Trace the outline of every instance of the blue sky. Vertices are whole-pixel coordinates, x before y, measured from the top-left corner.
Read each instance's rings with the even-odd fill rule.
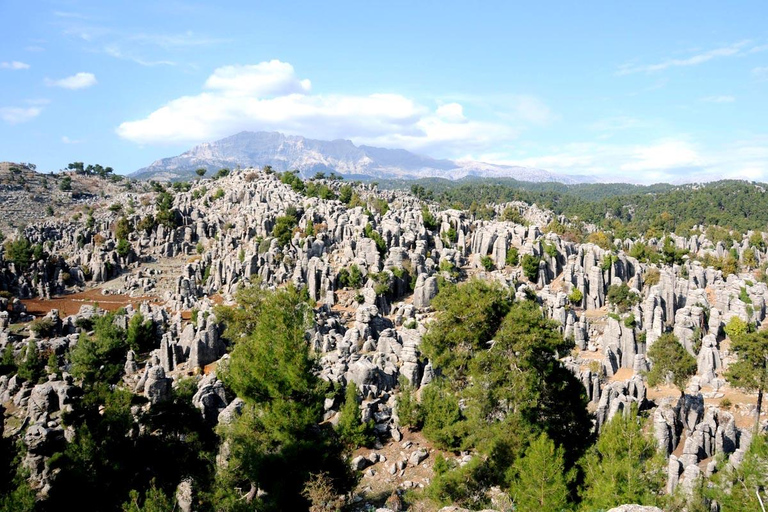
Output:
[[[245,130],[273,130],[322,139],[343,138],[370,145],[401,147],[432,156],[541,167],[559,173],[593,175],[601,179],[640,182],[676,182],[729,177],[768,181],[768,4],[764,2],[430,2],[370,1],[342,2],[226,2],[226,9],[187,1],[153,2],[24,1],[0,1],[0,19],[6,20],[0,52],[0,160],[31,161],[44,171],[57,170],[76,160],[111,166],[125,174],[163,157],[178,154],[194,145]]]

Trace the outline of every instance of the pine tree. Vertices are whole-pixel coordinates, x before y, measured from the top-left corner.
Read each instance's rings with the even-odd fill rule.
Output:
[[[216,315],[227,323],[226,335],[234,344],[228,363],[220,372],[220,377],[231,390],[245,402],[242,413],[230,426],[223,428],[221,432],[230,449],[228,468],[219,472],[217,499],[254,505],[247,489],[262,489],[267,493],[258,504],[258,510],[305,510],[308,505],[300,493],[312,473],[327,470],[342,491],[350,482],[349,467],[341,458],[341,448],[324,429],[319,428],[326,385],[317,376],[317,364],[305,335],[313,320],[313,313],[306,301],[306,295],[290,285],[270,293],[255,286],[240,289],[236,296],[239,306],[232,308],[216,308]]]
[[[732,385],[747,391],[757,391],[755,430],[759,426],[763,395],[768,385],[768,330],[743,333],[731,337],[731,348],[737,355],[737,360],[730,365],[726,373],[726,377]]]
[[[696,360],[685,349],[673,333],[663,333],[652,345],[647,354],[653,365],[647,376],[649,386],[654,387],[670,380],[683,395],[688,379],[696,373],[697,367]]]
[[[344,443],[355,448],[368,445],[371,441],[372,422],[363,423],[361,419],[360,408],[358,400],[358,390],[355,382],[349,382],[345,392],[345,401],[340,411],[339,422],[337,426],[337,432]]]
[[[604,427],[596,444],[585,457],[582,463],[585,479],[582,494],[584,510],[606,510],[625,503],[653,505],[663,486],[664,476],[663,466],[664,461],[657,456],[654,442],[643,431],[636,407],[634,405],[627,415],[618,414]]]
[[[559,512],[569,508],[569,494],[568,485],[573,479],[575,475],[575,470],[565,471],[564,451],[561,447],[557,447],[545,434],[541,434],[538,438],[533,441],[526,450],[524,456],[516,461],[510,471],[511,483],[510,493],[516,506],[515,510],[522,512]]]
[[[723,511],[734,510],[760,510],[768,504],[768,454],[768,440],[765,434],[757,434],[753,439],[742,463],[736,469],[729,465],[714,477],[714,484],[707,492],[707,496],[717,501]]]

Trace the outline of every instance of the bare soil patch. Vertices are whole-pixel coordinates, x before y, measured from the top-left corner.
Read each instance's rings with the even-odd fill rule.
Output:
[[[103,296],[99,287],[85,291],[47,299],[22,299],[22,303],[26,306],[28,313],[37,316],[43,316],[53,309],[58,309],[61,316],[67,316],[77,314],[83,305],[96,305],[100,308],[110,311],[115,311],[130,304],[137,308],[143,301],[158,302],[156,297],[131,297],[127,295],[108,294]]]

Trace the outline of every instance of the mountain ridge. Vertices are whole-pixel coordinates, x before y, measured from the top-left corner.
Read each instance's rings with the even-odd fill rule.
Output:
[[[193,177],[195,169],[202,168],[211,171],[224,167],[258,167],[269,165],[278,171],[298,169],[303,177],[307,177],[319,172],[333,172],[343,175],[365,176],[375,179],[385,179],[396,178],[409,179],[440,177],[454,180],[466,177],[509,177],[524,181],[544,182],[579,183],[594,181],[587,177],[559,175],[542,169],[517,166],[500,165],[474,161],[455,161],[447,159],[438,159],[414,153],[404,149],[392,149],[363,145],[357,146],[349,140],[341,139],[327,141],[273,132],[252,132],[244,131],[217,141],[202,143],[177,156],[160,159],[130,175],[135,178],[171,181]]]

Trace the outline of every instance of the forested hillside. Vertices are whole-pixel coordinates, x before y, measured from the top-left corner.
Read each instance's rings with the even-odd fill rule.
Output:
[[[722,181],[696,185],[671,186],[663,184],[648,186],[621,184],[585,184],[569,185],[549,183],[530,183],[511,180],[474,180],[463,182],[454,182],[446,180],[419,180],[415,182],[382,182],[384,188],[408,188],[422,197],[434,200],[447,207],[456,207],[462,209],[475,208],[512,201],[521,201],[550,210],[557,214],[591,223],[603,228],[617,229],[634,236],[649,234],[656,236],[667,230],[685,236],[694,225],[715,225],[742,232],[765,229],[768,224],[768,197],[765,185],[741,181]]]

